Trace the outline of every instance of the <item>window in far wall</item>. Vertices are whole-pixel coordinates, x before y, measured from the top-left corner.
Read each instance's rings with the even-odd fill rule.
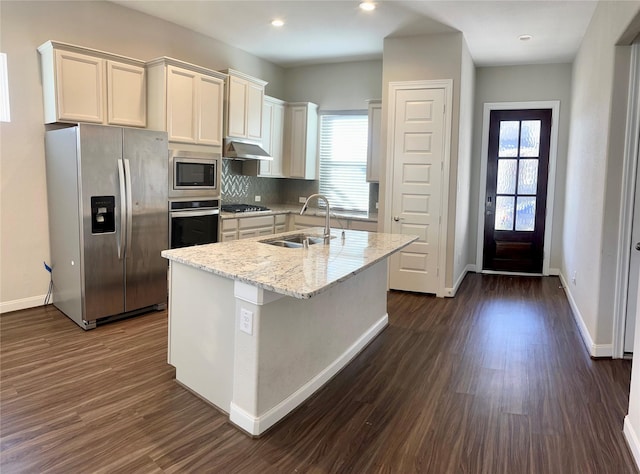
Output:
[[[319,150],[320,170],[319,189],[329,200],[331,208],[335,209],[367,212],[369,205],[369,184],[366,180],[367,154],[368,120],[367,112],[333,112],[320,115],[320,129]]]

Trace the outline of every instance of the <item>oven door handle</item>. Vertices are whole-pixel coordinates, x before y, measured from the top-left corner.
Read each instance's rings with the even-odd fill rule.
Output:
[[[209,209],[207,210],[201,210],[195,211],[191,210],[175,211],[171,211],[170,214],[172,218],[177,217],[199,217],[204,216],[215,215],[219,214],[219,209]]]

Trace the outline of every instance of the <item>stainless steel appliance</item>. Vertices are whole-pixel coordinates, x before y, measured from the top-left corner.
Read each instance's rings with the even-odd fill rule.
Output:
[[[170,201],[170,248],[177,248],[210,243],[214,243],[218,241],[218,236],[219,200],[195,200],[191,201]]]
[[[208,152],[177,150],[170,150],[169,155],[169,198],[192,198],[196,199],[207,198],[217,198],[220,193],[220,153],[214,152]]]
[[[84,329],[92,329],[99,323],[167,306],[167,262],[159,254],[168,247],[167,212],[167,134],[163,132],[86,124],[80,125],[46,132],[46,163],[54,305]]]
[[[270,209],[266,207],[257,205],[243,204],[225,204],[220,207],[223,212],[239,213],[248,212],[252,212],[269,211]]]

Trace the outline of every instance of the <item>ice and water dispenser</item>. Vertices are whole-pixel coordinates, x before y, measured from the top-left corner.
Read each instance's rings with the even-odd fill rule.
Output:
[[[91,211],[92,233],[95,234],[115,232],[115,196],[91,196]]]

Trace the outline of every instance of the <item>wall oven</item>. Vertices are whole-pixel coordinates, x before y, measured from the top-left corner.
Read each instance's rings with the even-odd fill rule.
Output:
[[[196,199],[207,198],[218,198],[220,194],[220,164],[221,154],[213,152],[199,152],[180,150],[169,150],[169,188],[168,192],[169,198],[192,198]]]
[[[170,201],[170,225],[169,240],[170,248],[177,248],[218,242],[218,221],[220,209],[220,204],[218,199],[210,200],[205,199],[188,201],[183,200],[177,201]]]

